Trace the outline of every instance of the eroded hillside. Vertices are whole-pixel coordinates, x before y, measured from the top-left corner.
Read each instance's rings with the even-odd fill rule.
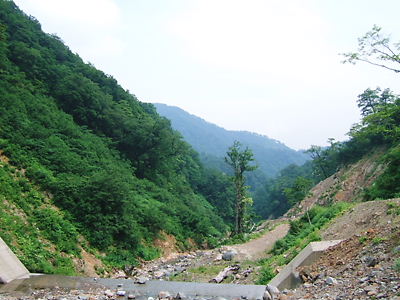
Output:
[[[364,191],[373,184],[376,179],[382,174],[385,169],[385,164],[382,159],[386,152],[383,150],[378,150],[366,156],[357,162],[349,165],[341,169],[326,179],[317,184],[309,193],[309,196],[302,201],[287,212],[284,216],[301,215],[308,209],[317,204],[320,205],[327,205],[332,203],[341,201],[346,202],[353,202],[362,201]]]

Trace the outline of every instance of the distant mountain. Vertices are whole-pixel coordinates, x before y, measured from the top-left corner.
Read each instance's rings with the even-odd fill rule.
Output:
[[[277,175],[280,170],[291,164],[302,165],[309,157],[301,151],[293,150],[277,140],[269,138],[267,136],[245,131],[230,131],[216,125],[208,122],[177,107],[165,105],[166,104],[155,103],[154,105],[160,115],[165,117],[171,121],[173,128],[181,133],[184,138],[200,154],[204,164],[217,166],[220,170],[227,167],[220,161],[226,154],[227,150],[233,143],[236,140],[249,147],[253,152],[260,170],[269,177]]]

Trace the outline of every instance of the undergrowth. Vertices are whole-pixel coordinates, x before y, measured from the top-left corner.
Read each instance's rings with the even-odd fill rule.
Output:
[[[320,240],[319,231],[330,221],[349,208],[352,204],[340,202],[328,207],[316,206],[311,209],[299,219],[290,222],[290,229],[287,235],[283,238],[277,241],[270,252],[270,257],[259,261],[261,267],[260,276],[256,284],[266,284],[276,275],[275,268],[279,266],[285,265],[291,261],[297,254],[311,242]]]

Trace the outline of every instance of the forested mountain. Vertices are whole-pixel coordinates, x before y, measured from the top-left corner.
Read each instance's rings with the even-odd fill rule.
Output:
[[[24,15],[12,1],[0,0],[0,152],[1,156],[0,213],[0,236],[20,254],[30,271],[71,273],[72,257],[80,256],[82,236],[86,239],[91,250],[103,253],[102,260],[111,265],[121,266],[134,263],[139,256],[146,259],[156,256],[159,250],[153,247],[153,240],[165,234],[173,235],[181,248],[211,244],[221,237],[227,229],[231,218],[230,182],[225,174],[206,171],[200,162],[197,153],[172,129],[168,120],[158,115],[153,105],[143,103],[121,87],[113,77],[104,73],[71,52],[58,36],[45,34],[35,17]],[[60,255],[53,260],[48,252],[52,243]],[[16,220],[9,219],[12,214]]]
[[[164,104],[156,103],[155,106],[159,114],[171,120],[172,127],[181,133],[186,141],[199,153],[203,162],[210,166],[216,166],[221,169],[227,168],[222,158],[226,155],[227,149],[233,144],[235,140],[239,141],[244,145],[249,147],[253,152],[260,171],[269,177],[277,175],[280,170],[291,164],[302,165],[309,157],[301,151],[296,151],[286,146],[282,143],[278,141],[265,136],[245,131],[230,131],[208,122],[185,111],[177,107],[169,106]]]
[[[254,204],[258,213],[265,218],[271,215],[278,216],[284,213],[291,207],[309,195],[308,193],[315,184],[332,176],[338,171],[358,162],[362,159],[366,160],[377,153],[382,153],[377,164],[365,169],[358,177],[369,176],[379,164],[381,169],[375,171],[379,174],[378,178],[373,177],[369,186],[363,186],[360,198],[365,201],[371,200],[396,198],[400,197],[400,96],[387,89],[378,88],[374,89],[369,88],[359,95],[357,102],[361,111],[362,119],[360,123],[353,126],[350,131],[348,141],[340,142],[330,139],[330,146],[323,148],[314,145],[308,150],[313,160],[301,166],[292,165],[282,170],[276,178],[268,180],[255,194]],[[329,204],[335,194],[342,188],[340,184],[318,200]],[[354,190],[361,189],[353,179]],[[340,183],[345,179],[335,178]]]

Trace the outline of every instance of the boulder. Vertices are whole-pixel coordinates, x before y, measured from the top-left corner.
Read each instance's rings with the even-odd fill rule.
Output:
[[[234,260],[232,259],[237,255],[237,251],[235,250],[229,250],[227,251],[222,254],[222,259],[228,261]]]

